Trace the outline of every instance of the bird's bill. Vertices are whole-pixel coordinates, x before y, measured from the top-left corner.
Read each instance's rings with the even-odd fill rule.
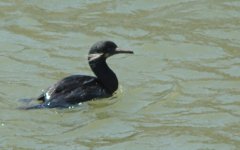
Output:
[[[122,48],[116,48],[114,54],[126,53],[127,54],[133,54],[134,52],[130,50],[120,49]]]

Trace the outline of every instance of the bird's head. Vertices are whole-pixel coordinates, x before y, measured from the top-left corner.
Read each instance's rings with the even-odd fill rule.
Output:
[[[126,50],[118,48],[118,47],[114,42],[110,41],[100,41],[94,44],[93,45],[90,49],[88,56],[88,61],[90,62],[100,60],[105,60],[109,57],[113,55],[118,54],[124,53],[133,54],[133,51],[129,50]]]

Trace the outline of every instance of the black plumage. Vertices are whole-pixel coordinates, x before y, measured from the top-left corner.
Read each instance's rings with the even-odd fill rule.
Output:
[[[63,108],[70,107],[83,102],[95,99],[109,97],[118,89],[118,81],[117,77],[113,71],[109,68],[106,62],[107,58],[113,55],[123,53],[133,53],[132,51],[119,49],[115,43],[111,41],[101,41],[96,43],[91,47],[89,52],[88,59],[90,67],[96,76],[96,77],[92,76],[80,75],[74,75],[66,77],[59,81],[55,84],[51,86],[40,95],[37,99],[40,103],[36,105],[31,106],[23,107],[24,109],[45,108]]]

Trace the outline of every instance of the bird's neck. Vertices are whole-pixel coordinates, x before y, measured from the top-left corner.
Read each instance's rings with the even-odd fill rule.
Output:
[[[107,90],[110,94],[112,94],[117,90],[118,86],[118,80],[115,74],[109,67],[107,64],[105,59],[103,60],[96,61],[90,62],[89,63],[89,64],[92,70],[97,77]]]

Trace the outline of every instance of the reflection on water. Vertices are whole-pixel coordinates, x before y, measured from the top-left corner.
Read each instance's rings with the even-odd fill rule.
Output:
[[[0,4],[0,36],[0,65],[1,69],[0,78],[1,89],[0,94],[0,149],[7,149],[127,149],[190,149],[216,149],[220,150],[239,149],[240,145],[240,105],[239,101],[240,81],[240,35],[240,4],[238,0],[200,1],[189,0],[155,1],[148,1],[144,0],[124,2],[120,1],[107,1],[103,0],[82,2],[74,0],[66,1],[19,1],[15,0],[11,1],[3,0]],[[109,63],[118,76],[121,86],[115,98],[85,103],[78,108],[58,110],[43,110],[21,111],[15,108],[21,105],[17,100],[18,98],[36,96],[45,88],[65,76],[78,73],[85,74],[92,74],[87,64],[86,55],[90,46],[95,42],[104,39],[110,39],[114,41],[121,47],[134,49],[135,53],[132,57],[119,56],[109,59]]]

